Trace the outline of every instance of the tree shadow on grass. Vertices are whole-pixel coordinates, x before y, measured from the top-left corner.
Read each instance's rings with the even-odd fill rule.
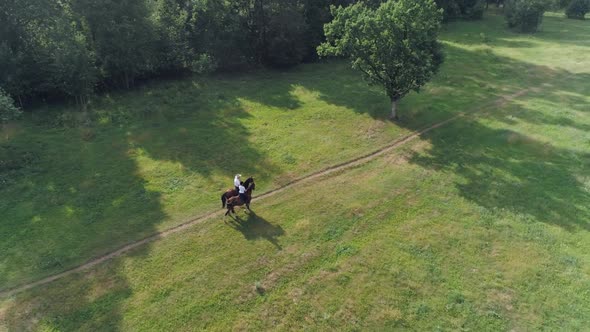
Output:
[[[47,141],[36,140],[21,134],[0,145],[6,155],[23,167],[8,170],[13,181],[0,191],[3,197],[9,197],[2,206],[0,253],[1,261],[0,285],[3,290],[40,279],[44,276],[58,273],[114,250],[129,242],[146,237],[157,232],[157,225],[168,218],[160,203],[160,193],[149,189],[144,179],[138,175],[137,163],[129,157],[125,134],[110,132],[106,135],[99,133],[91,140],[81,139],[78,129],[63,129],[60,135],[43,136]],[[16,295],[6,303],[2,319],[11,331],[40,330],[118,330],[121,323],[120,304],[132,295],[127,280],[118,263],[110,263],[107,270],[84,271]],[[29,156],[27,165],[20,163],[23,155]],[[149,252],[149,246],[144,246],[144,252]],[[74,291],[70,293],[63,292],[66,288]]]
[[[261,69],[256,72],[246,73],[227,73],[215,75],[216,84],[226,92],[222,96],[234,99],[246,99],[267,106],[283,110],[294,110],[302,106],[301,101],[291,93],[293,86],[296,82],[297,73],[301,69],[296,67],[291,69],[281,71],[269,69]]]
[[[569,19],[562,15],[561,17],[553,16],[546,16],[543,19],[541,30],[536,35],[539,39],[560,43],[566,43],[575,46],[581,46],[590,47],[590,38],[587,37],[590,35],[590,20],[581,20]]]
[[[50,285],[37,287],[24,293],[15,295],[8,303],[5,309],[3,319],[9,331],[31,331],[36,330],[59,331],[116,331],[121,329],[122,318],[121,309],[122,303],[132,296],[133,292],[128,283],[118,264],[111,264],[108,269],[101,269],[88,274],[83,272],[52,283]],[[64,289],[70,290],[66,293]]]
[[[416,153],[410,161],[426,168],[440,169],[457,174],[459,178],[456,186],[461,196],[485,208],[507,210],[517,214],[530,216],[539,221],[556,225],[569,230],[581,229],[590,230],[590,193],[586,191],[580,179],[590,162],[590,154],[580,153],[570,150],[554,148],[551,144],[539,141],[517,132],[505,129],[496,129],[485,126],[476,121],[462,120],[453,123],[448,128],[430,133],[427,137],[432,146],[429,150],[423,153]],[[449,140],[451,133],[453,140]]]
[[[557,115],[550,115],[530,108],[516,114],[507,115],[496,120],[509,124],[516,124],[519,120],[530,124],[541,125],[547,125],[565,128],[572,128],[584,132],[590,132],[590,123],[585,123],[581,121],[577,121],[572,119],[576,115],[565,116],[560,112],[556,112]]]
[[[213,176],[227,173],[229,183],[236,172],[268,180],[279,171],[259,148],[250,143],[251,134],[243,122],[252,116],[240,101],[242,95],[251,93],[260,86],[246,86],[244,91],[231,89],[237,82],[218,82],[204,87],[198,81],[166,82],[154,90],[147,86],[127,94],[114,95],[94,104],[96,125],[90,128],[67,126],[53,130],[42,117],[37,119],[38,128],[30,128],[0,144],[9,151],[0,155],[10,154],[15,163],[27,163],[22,169],[0,169],[0,180],[6,175],[14,181],[0,188],[1,197],[12,197],[0,202],[1,220],[0,291],[66,270],[132,242],[156,233],[157,225],[170,218],[164,211],[162,201],[168,193],[165,184],[160,192],[152,189],[154,179],[177,180],[172,174],[155,175],[146,179],[145,168],[163,161],[178,162],[187,172],[199,174],[204,180],[197,183],[170,183],[171,190],[192,186],[204,186],[195,199],[209,199],[218,203],[217,189],[225,189],[226,185],[214,183]],[[97,288],[101,279],[112,280],[105,290],[88,289],[86,271],[66,280],[73,283],[81,283],[79,289],[74,287],[76,294],[61,294],[58,286],[62,281],[17,295],[6,310],[7,324],[12,330],[27,330],[40,328],[72,330],[116,330],[120,324],[120,306],[132,293],[118,263],[108,263],[112,276],[97,277]],[[277,237],[285,233],[281,228],[253,215],[246,220],[240,229],[247,239],[264,238],[280,249]],[[277,107],[296,107],[286,86],[278,86],[271,100],[263,100]],[[42,140],[32,132],[54,132]],[[147,245],[141,251],[140,257],[150,251]],[[143,98],[129,98],[135,94],[144,94]],[[212,191],[216,193],[214,198],[204,197]],[[272,95],[262,91],[261,98]]]
[[[557,225],[569,230],[581,229],[590,230],[590,194],[586,189],[582,179],[590,164],[590,154],[574,150],[555,147],[549,142],[541,142],[515,130],[491,127],[462,116],[447,125],[423,136],[433,145],[427,153],[414,155],[410,160],[423,167],[441,169],[457,174],[461,180],[455,184],[460,195],[470,201],[489,209],[507,210],[517,214],[525,215],[542,222]],[[590,85],[590,74],[584,73],[575,74],[563,69],[540,66],[500,56],[488,51],[473,51],[447,44],[447,67],[442,70],[435,80],[424,89],[425,95],[410,95],[402,102],[400,126],[416,131],[440,121],[448,119],[459,113],[485,109],[487,113],[481,115],[509,124],[513,116],[524,122],[538,125],[561,126],[587,132],[589,128],[583,119],[577,121],[573,118],[524,109],[515,114],[511,112],[518,102],[507,97],[521,91],[536,93],[535,87],[541,89],[535,100],[556,108],[564,104],[579,112],[587,112],[585,93],[579,88]],[[326,102],[343,106],[358,112],[365,112],[364,104],[350,101],[342,97],[354,92],[346,84],[337,89],[326,89],[319,84],[307,87],[317,91]],[[386,99],[366,87],[360,100],[373,98]],[[376,117],[384,120],[388,115],[389,110],[385,108]],[[449,72],[450,68],[464,68],[458,72]]]
[[[146,153],[146,156],[155,160],[177,162],[181,164],[184,170],[209,178],[215,174],[227,174],[229,185],[233,174],[239,173],[257,176],[276,173],[279,169],[269,161],[261,150],[250,142],[251,133],[244,123],[253,116],[243,107],[238,95],[231,90],[231,84],[215,81],[215,85],[207,86],[204,82],[187,80],[162,86],[148,87],[139,92],[143,94],[143,103],[158,105],[157,110],[149,111],[145,120],[138,126],[130,126],[128,133],[130,144]],[[132,110],[150,106],[132,105],[128,105]]]
[[[568,44],[574,46],[579,46],[586,47],[590,46],[590,41],[587,36],[590,34],[590,20],[579,20],[567,19],[564,14],[554,15],[553,13],[545,15],[538,31],[533,34],[520,33],[513,31],[507,27],[505,16],[501,13],[487,13],[484,17],[483,21],[476,21],[468,22],[460,21],[452,22],[444,26],[442,35],[443,39],[466,45],[482,45],[496,46],[508,48],[528,48],[536,46],[536,42],[550,42]]]
[[[157,225],[167,218],[161,207],[160,193],[149,189],[145,181],[138,173],[137,163],[128,155],[128,148],[125,135],[116,132],[100,133],[90,140],[83,139],[78,129],[66,129],[60,133],[47,134],[42,141],[33,134],[25,131],[0,145],[0,152],[4,160],[12,161],[14,168],[0,170],[0,173],[9,175],[10,182],[0,189],[2,200],[0,207],[2,217],[0,223],[0,289],[5,289],[65,270],[113,250],[129,242],[155,233]],[[36,131],[45,129],[33,127],[28,130]]]
[[[476,110],[486,103],[508,96],[522,90],[569,75],[568,71],[534,65],[500,56],[489,50],[472,51],[447,43],[445,47],[446,61],[432,81],[422,88],[420,93],[411,93],[401,100],[399,108],[400,120],[396,123],[410,129],[417,130],[446,119],[461,112]],[[325,73],[325,81],[311,81],[302,82],[304,87],[319,94],[320,99],[328,103],[346,108],[358,113],[367,114],[376,119],[389,121],[390,105],[388,98],[379,86],[367,86],[360,73],[351,70],[345,62],[340,62],[331,73]]]
[[[263,218],[252,211],[250,211],[245,213],[245,217],[240,216],[239,214],[226,217],[225,222],[234,229],[242,233],[246,240],[253,241],[260,239],[266,240],[274,245],[279,250],[283,249],[279,243],[278,238],[286,233],[281,226],[273,224]]]
[[[157,225],[170,218],[164,211],[162,201],[169,192],[150,189],[154,187],[145,176],[145,166],[154,165],[141,159],[178,162],[186,171],[198,174],[206,179],[203,183],[170,183],[171,190],[192,186],[207,186],[198,193],[216,192],[212,201],[218,202],[216,185],[225,188],[225,184],[215,184],[210,178],[216,174],[228,174],[228,185],[236,172],[267,179],[280,170],[268,161],[264,153],[249,142],[251,134],[242,122],[251,116],[240,101],[242,91],[218,90],[219,86],[203,87],[192,81],[162,83],[156,90],[147,86],[130,93],[116,94],[93,105],[97,121],[94,127],[87,128],[74,125],[55,128],[47,125],[56,113],[39,116],[37,123],[0,143],[0,154],[4,166],[9,154],[11,163],[0,170],[0,179],[10,179],[10,183],[2,182],[0,208],[0,290],[6,290],[71,268],[130,243],[158,232]],[[4,311],[10,330],[29,330],[41,328],[64,330],[118,330],[121,320],[120,305],[133,294],[118,263],[109,263],[110,276],[87,276],[87,272],[64,279],[71,283],[80,283],[80,288],[73,287],[75,294],[60,293],[60,281],[17,295]],[[280,249],[277,239],[284,231],[261,218],[253,217],[246,221],[243,232],[248,239],[265,238]],[[282,92],[265,101],[279,107],[297,107],[285,86],[277,86]],[[97,289],[83,283],[96,278]],[[172,174],[164,174],[162,179],[176,180]],[[151,251],[147,246],[141,249],[141,256]],[[100,284],[103,279],[113,281],[106,286]],[[129,98],[136,94],[145,94],[144,98]],[[257,87],[246,87],[246,95]],[[194,199],[210,199],[199,196]]]
[[[170,182],[170,192],[188,187],[197,187],[195,199],[218,201],[217,190],[225,189],[235,172],[255,176],[261,182],[268,181],[281,170],[269,161],[264,151],[250,142],[252,134],[244,123],[253,116],[241,101],[246,99],[281,109],[295,109],[301,105],[292,94],[292,81],[282,79],[276,84],[270,84],[280,73],[271,72],[234,79],[203,79],[147,85],[129,93],[115,93],[92,103],[95,124],[89,128],[67,123],[55,125],[53,117],[63,118],[61,113],[36,114],[36,124],[5,142],[0,142],[20,162],[28,163],[22,170],[0,169],[0,179],[11,178],[13,182],[0,188],[0,195],[12,198],[0,201],[1,222],[0,289],[4,290],[65,270],[157,232],[157,225],[170,218],[163,210],[162,202],[169,193],[165,184],[161,191],[154,191],[153,181],[161,178]],[[82,285],[76,294],[63,294],[52,284],[17,296],[7,310],[8,326],[15,330],[25,330],[43,327],[70,330],[85,330],[116,329],[120,322],[118,307],[132,293],[117,263],[110,263],[115,291],[108,287],[102,295]],[[262,218],[252,215],[235,227],[249,240],[264,238],[280,249],[277,238],[285,233],[282,228],[271,224]],[[187,172],[197,174],[205,179],[197,183],[185,183],[158,167],[162,161],[176,162]],[[228,175],[227,184],[215,183],[215,175]],[[159,173],[146,178],[146,168],[154,165]],[[64,316],[55,300],[69,306]],[[53,132],[47,138],[33,133]],[[214,198],[204,197],[212,191],[216,193]],[[76,284],[78,278],[65,278]],[[78,113],[64,114],[75,118]],[[142,249],[143,253],[149,252],[149,246]],[[87,277],[83,272],[79,277],[83,280]]]

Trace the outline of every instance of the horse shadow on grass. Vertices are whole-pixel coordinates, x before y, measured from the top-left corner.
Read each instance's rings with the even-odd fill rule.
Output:
[[[283,250],[278,240],[278,237],[282,236],[286,233],[280,225],[276,225],[271,223],[253,211],[245,212],[245,217],[240,216],[239,214],[233,215],[225,219],[226,224],[238,231],[241,232],[245,239],[249,241],[255,241],[260,239],[264,239],[274,245],[279,250]]]

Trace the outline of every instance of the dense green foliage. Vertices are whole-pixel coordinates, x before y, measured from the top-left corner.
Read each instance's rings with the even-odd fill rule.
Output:
[[[553,0],[552,3],[552,9],[559,10],[566,8],[571,2],[573,0]]]
[[[93,92],[132,87],[139,80],[155,77],[183,74],[189,72],[226,71],[261,65],[275,67],[285,67],[316,60],[316,46],[324,41],[323,25],[331,20],[330,6],[345,6],[358,1],[346,0],[156,0],[49,0],[6,0],[0,3],[0,85],[16,100],[23,104],[34,99],[74,99],[78,105],[84,106]],[[436,0],[446,19],[466,18],[471,19],[482,17],[485,2],[481,0]],[[377,8],[383,0],[365,0],[368,7]]]
[[[517,31],[527,33],[532,33],[537,31],[542,21],[543,15],[548,6],[548,1],[544,0],[507,0],[505,6],[505,13],[507,22],[509,27]]]
[[[4,123],[11,120],[18,118],[21,114],[21,112],[19,108],[15,106],[14,101],[7,93],[0,89],[0,123]]]
[[[437,5],[444,10],[444,19],[447,20],[460,18],[471,19],[481,19],[483,15],[486,5],[486,0],[436,0]]]
[[[289,66],[315,58],[315,47],[323,41],[322,25],[330,20],[329,6],[346,2],[338,0],[262,0],[216,1],[194,0],[187,1],[165,0],[118,1],[108,0],[27,1],[8,0],[0,2],[0,85],[16,99],[73,97],[83,106],[90,94],[97,90],[132,86],[136,80],[159,75],[189,71],[205,71],[217,68],[222,70],[254,65]]]
[[[342,56],[350,59],[353,68],[360,70],[371,83],[383,86],[392,103],[391,118],[397,118],[396,107],[397,102],[411,91],[417,91],[430,80],[441,64],[443,58],[440,44],[437,40],[442,18],[442,10],[438,9],[433,0],[390,0],[374,9],[359,3],[346,7],[333,8],[334,20],[325,26],[325,33],[327,41],[318,47],[318,52],[322,55]]]
[[[585,15],[590,11],[590,0],[571,0],[571,1],[567,7],[565,12],[567,17],[569,18],[576,19],[584,19]]]

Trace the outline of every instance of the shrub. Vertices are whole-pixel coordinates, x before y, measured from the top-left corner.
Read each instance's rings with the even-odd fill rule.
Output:
[[[217,64],[215,60],[208,54],[201,54],[191,61],[190,67],[193,72],[199,74],[204,74],[214,72],[217,68]]]
[[[537,31],[542,21],[543,15],[547,7],[547,4],[545,0],[507,0],[505,6],[505,13],[507,22],[509,27],[519,32],[532,33]]]
[[[17,118],[23,113],[18,107],[16,107],[12,98],[0,88],[0,124],[4,123]]]
[[[482,19],[484,11],[485,11],[485,1],[483,0],[465,0],[464,3],[465,5],[463,11],[463,16],[468,19]]]
[[[567,17],[573,19],[584,19],[585,14],[589,12],[590,10],[590,0],[572,0],[567,7],[565,12]]]
[[[436,0],[438,7],[443,9],[443,19],[444,21],[448,21],[448,20],[461,17],[461,10],[459,6],[455,0]]]
[[[466,19],[482,19],[485,8],[485,0],[435,0],[438,6],[443,9],[443,19],[446,21],[453,19],[463,18]]]

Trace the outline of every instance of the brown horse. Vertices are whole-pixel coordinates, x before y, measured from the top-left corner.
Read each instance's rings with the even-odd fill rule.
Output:
[[[226,206],[226,201],[231,198],[235,196],[238,196],[238,192],[234,189],[228,189],[226,192],[221,195],[222,207],[223,208],[227,207]],[[244,182],[243,183],[244,188],[248,188],[253,181],[254,181],[252,177],[250,177]]]
[[[249,177],[243,185],[247,188],[245,195],[247,196],[247,200],[245,202],[238,196],[229,197],[225,203],[228,211],[224,214],[227,216],[230,212],[235,214],[236,213],[234,209],[235,206],[239,206],[246,205],[247,210],[250,210],[250,204],[252,197],[252,192],[255,188],[254,178]],[[227,190],[230,191],[236,191],[234,190]],[[224,195],[228,193],[226,192]],[[222,200],[223,202],[223,197]]]

